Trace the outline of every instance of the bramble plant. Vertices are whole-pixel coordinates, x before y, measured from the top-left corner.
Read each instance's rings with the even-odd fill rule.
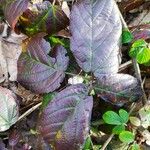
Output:
[[[119,71],[122,58],[120,50],[122,44],[126,44],[135,40],[131,33],[127,28],[123,28],[123,24],[117,4],[114,0],[79,0],[70,4],[69,11],[71,11],[69,15],[61,8],[64,1],[54,0],[46,0],[33,5],[33,0],[0,0],[0,7],[3,13],[3,18],[9,25],[12,31],[18,34],[23,33],[26,38],[22,40],[22,51],[17,61],[17,73],[15,81],[28,90],[39,95],[43,98],[42,102],[37,107],[41,106],[38,119],[36,123],[36,129],[30,129],[31,134],[38,137],[40,142],[38,144],[44,143],[49,149],[58,150],[95,150],[104,149],[104,142],[100,143],[93,139],[91,134],[92,130],[92,110],[94,110],[94,104],[103,101],[113,106],[121,107],[139,101],[143,94],[143,90],[139,79],[131,75]],[[116,136],[132,150],[140,150],[140,145],[136,139],[138,128],[129,130],[129,122],[131,126],[144,127],[143,134],[148,132],[148,126],[150,126],[150,113],[149,108],[142,107],[139,111],[140,119],[136,116],[130,116],[126,110],[120,108],[119,113],[112,111],[106,111],[102,116],[103,121],[98,122],[96,126],[105,123],[113,126],[112,133]],[[5,88],[10,86],[0,87],[0,101],[3,106],[0,109],[0,132],[4,132],[20,121],[23,116],[19,117],[19,104],[17,94]],[[132,58],[136,59],[139,64],[150,65],[150,50],[147,43],[144,39],[140,39],[133,42],[129,54]],[[10,72],[6,72],[7,79],[5,83],[10,84],[9,80]],[[6,37],[1,37],[1,42],[7,42]],[[145,138],[147,144],[150,140]],[[99,135],[99,129],[95,128]],[[15,144],[12,147],[14,150]],[[26,116],[29,112],[24,115]]]

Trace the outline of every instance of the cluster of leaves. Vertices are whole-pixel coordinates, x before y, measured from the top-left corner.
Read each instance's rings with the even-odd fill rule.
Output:
[[[128,29],[124,29],[122,35],[122,43],[125,44],[129,43],[133,41],[133,44],[132,42],[131,48],[129,52],[129,56],[134,59],[136,59],[139,64],[142,64],[146,66],[150,66],[150,49],[148,44],[144,39],[143,37],[136,40],[134,40],[134,38],[132,34]]]
[[[113,134],[119,135],[120,142],[121,140],[124,143],[128,144],[132,143],[134,144],[131,145],[132,149],[133,150],[136,148],[134,147],[137,147],[137,144],[133,143],[133,141],[134,143],[135,137],[135,136],[132,132],[128,131],[125,130],[125,126],[127,126],[127,122],[129,121],[129,113],[122,109],[119,110],[119,116],[116,112],[112,111],[108,111],[103,115],[103,119],[105,123],[113,125],[115,125],[115,126],[112,131],[112,133],[115,133]],[[138,147],[137,150],[139,150],[139,149]]]
[[[150,66],[150,47],[149,49],[148,44],[145,40],[141,39],[139,40],[138,40],[133,43],[131,48],[129,54],[131,57],[136,59],[139,64],[143,64],[147,66]]]
[[[41,94],[48,93],[56,93],[47,105],[47,107],[43,107],[42,111],[39,117],[38,125],[38,130],[45,142],[49,144],[57,150],[77,150],[82,148],[89,134],[91,116],[93,105],[93,97],[88,95],[92,90],[104,100],[116,105],[122,106],[126,103],[136,101],[141,97],[142,93],[141,87],[138,80],[132,76],[127,74],[118,73],[121,60],[121,56],[119,50],[121,44],[122,26],[117,5],[114,0],[105,1],[107,0],[84,0],[76,2],[72,7],[70,17],[70,21],[59,5],[51,4],[48,0],[36,5],[36,9],[29,9],[29,0],[0,0],[0,4],[3,8],[5,18],[15,32],[21,32],[27,35],[27,39],[23,41],[23,50],[18,61],[18,70],[17,81],[26,88],[35,93]],[[106,122],[117,126],[113,130],[114,133],[119,135],[120,140],[129,143],[134,141],[134,135],[128,131],[124,131],[129,118],[128,113],[123,110],[119,110],[119,115],[113,112],[107,112],[103,117]],[[64,79],[68,79],[66,74],[70,75],[72,72],[68,72],[68,67],[73,64],[72,54],[74,56],[77,63],[83,71],[83,83],[79,83],[75,85],[63,84]],[[4,128],[0,123],[0,131],[4,131],[17,121],[18,113],[18,108],[15,103],[13,106],[7,107],[0,109],[0,114],[7,108],[8,113],[0,117],[6,124]],[[52,45],[52,41],[59,31],[68,27],[70,22],[70,30],[71,34],[70,41],[70,46],[69,50],[58,40],[54,46]],[[2,100],[1,98],[2,103],[8,102],[7,97],[11,94],[6,94]],[[91,78],[85,79],[84,74],[88,74]],[[112,116],[111,121],[106,118],[110,115]],[[136,43],[134,43],[132,48],[136,49]],[[0,94],[3,94],[3,90],[0,89]],[[139,49],[136,55],[139,55]],[[142,47],[145,51],[146,47]],[[4,118],[10,118],[7,120]]]

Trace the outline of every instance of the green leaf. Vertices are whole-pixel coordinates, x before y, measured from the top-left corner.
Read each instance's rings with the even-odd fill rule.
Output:
[[[124,142],[122,143],[127,143],[128,144],[133,142],[135,138],[134,134],[131,132],[128,131],[124,131],[120,133],[119,136],[120,141]]]
[[[148,45],[146,41],[142,39],[138,39],[140,40],[136,40],[132,45],[133,48],[142,47],[147,47],[147,45]]]
[[[144,49],[141,47],[135,47],[137,48],[133,47],[132,47],[129,52],[129,56],[133,58],[136,58],[137,55],[141,49]]]
[[[83,150],[87,150],[90,149],[88,150],[92,149],[92,142],[91,137],[89,137],[85,140],[87,141],[85,142]]]
[[[148,48],[142,48],[138,53],[136,58],[138,63],[141,64],[148,63],[150,60],[150,49]]]
[[[71,48],[70,47],[69,40],[64,38],[61,38],[61,39],[57,37],[53,36],[50,36],[49,39],[50,43],[52,47],[57,45],[61,45],[67,49]]]
[[[129,119],[129,113],[126,111],[122,109],[120,109],[119,112],[119,114],[123,122],[123,123],[127,123]]]
[[[134,143],[131,147],[131,150],[140,150],[140,146],[139,145],[135,143],[135,145]]]
[[[135,58],[136,58],[138,53],[144,48],[146,48],[148,44],[147,44],[145,40],[141,39],[138,40],[133,43],[131,48],[129,52],[129,56]]]
[[[103,121],[104,119],[105,123],[115,125],[122,125],[122,120],[118,114],[113,111],[107,111],[103,116]]]
[[[122,42],[123,44],[130,43],[133,39],[133,35],[132,34],[128,29],[124,29],[122,33]]]
[[[50,101],[54,98],[55,94],[53,93],[47,93],[49,94],[44,94],[43,97],[43,99],[41,107],[42,110],[48,105]]]
[[[123,125],[118,125],[120,126],[115,126],[112,131],[114,134],[119,134],[123,131],[125,130],[125,126]]]

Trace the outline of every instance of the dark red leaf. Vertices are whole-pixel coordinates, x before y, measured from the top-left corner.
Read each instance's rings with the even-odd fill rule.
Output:
[[[59,93],[56,96],[49,104],[42,114],[39,119],[39,129],[45,141],[55,147],[55,150],[79,150],[82,146],[89,132],[89,124],[91,116],[91,113],[93,105],[93,101],[91,96],[88,96],[88,91],[87,87],[83,84],[79,84],[77,85],[73,85],[63,90]]]

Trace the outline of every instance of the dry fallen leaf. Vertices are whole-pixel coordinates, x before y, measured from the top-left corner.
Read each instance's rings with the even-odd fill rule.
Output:
[[[8,73],[9,75],[9,80],[12,81],[16,81],[17,77],[17,61],[21,53],[21,48],[22,50],[21,46],[22,40],[26,38],[25,35],[22,34],[18,35],[13,32],[12,32],[9,37],[5,38],[1,37],[0,42],[0,59],[1,57],[0,62],[0,82],[1,82],[8,78]]]

